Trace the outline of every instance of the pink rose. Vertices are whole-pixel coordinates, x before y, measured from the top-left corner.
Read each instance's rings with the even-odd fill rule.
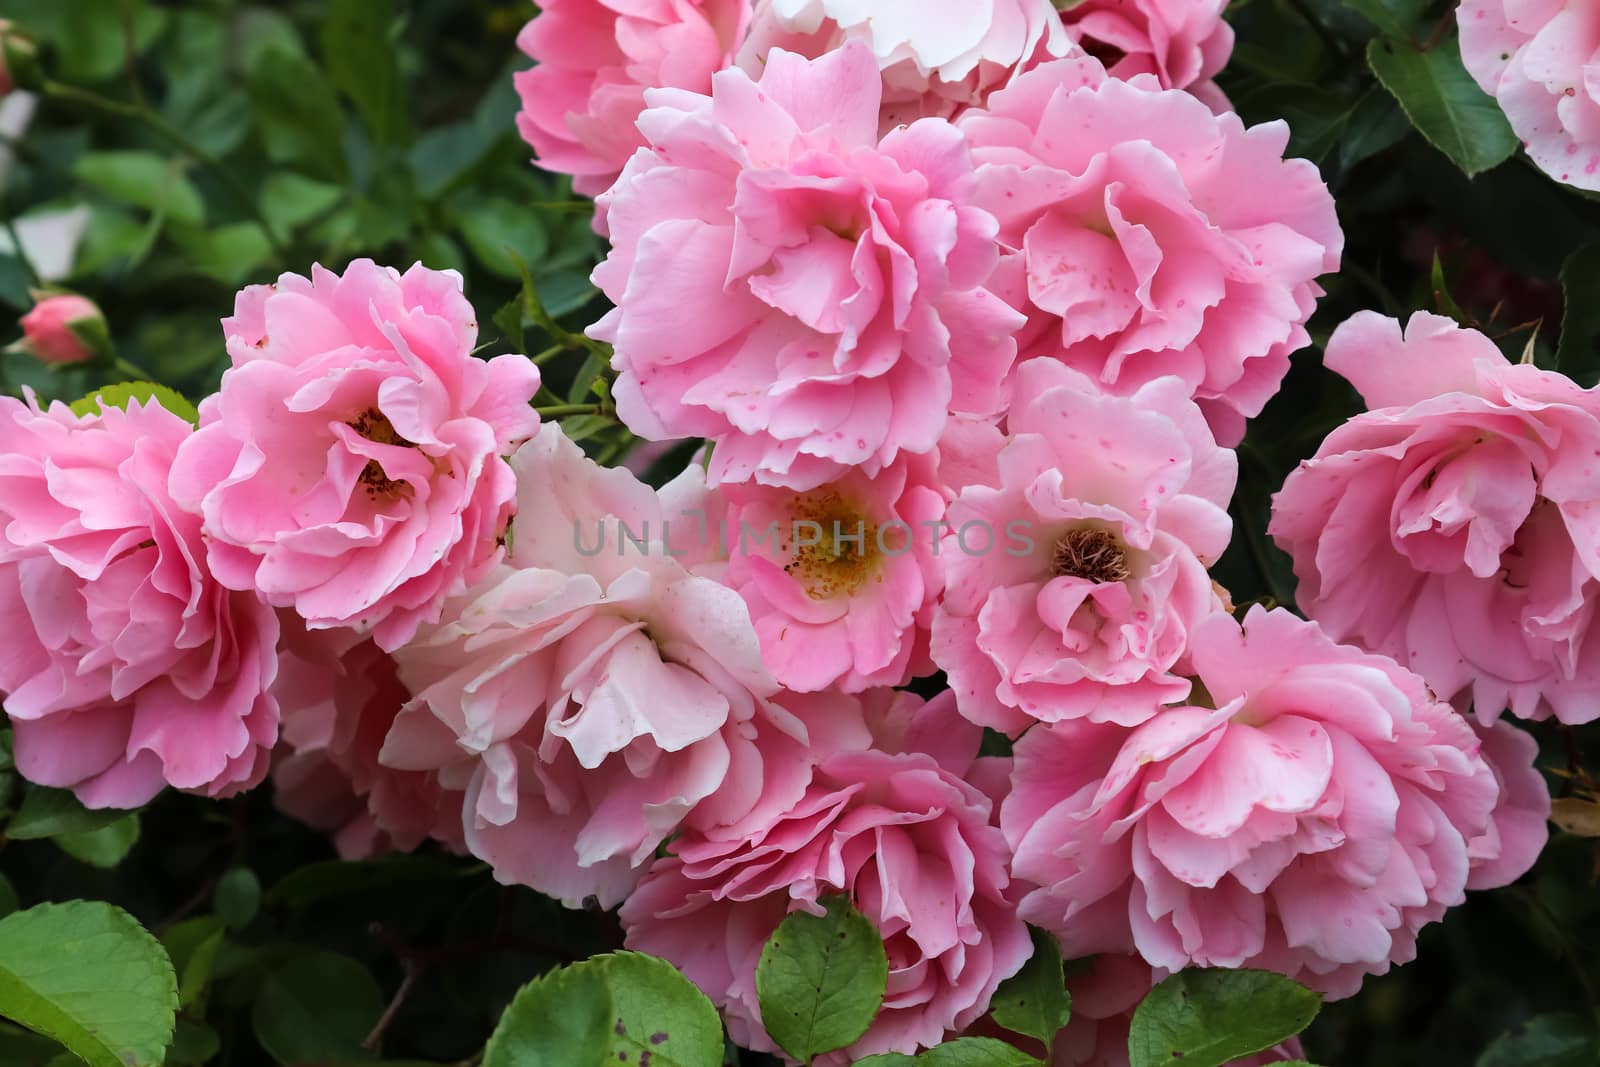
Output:
[[[807,745],[825,753],[834,727],[848,735],[829,707],[810,720],[804,707],[777,705],[747,610],[737,594],[708,578],[690,575],[666,525],[677,513],[626,470],[599,468],[554,426],[548,426],[512,458],[524,504],[515,525],[510,561],[449,605],[442,621],[396,653],[402,679],[415,697],[394,722],[379,757],[388,768],[432,772],[444,789],[464,790],[466,847],[493,866],[501,881],[522,883],[575,905],[592,895],[609,908],[626,896],[657,849],[690,815],[707,824],[732,823],[805,787]],[[784,763],[768,765],[763,753],[782,751]]]
[[[90,807],[138,808],[167,785],[211,796],[226,796],[259,783],[278,730],[279,708],[269,692],[277,667],[275,614],[250,594],[229,592],[206,574],[200,520],[179,508],[168,491],[169,469],[193,428],[152,401],[79,417],[59,403],[42,412],[30,396],[29,402],[0,397],[0,623],[6,632],[6,651],[0,655],[0,692],[14,730],[17,769],[32,782],[71,789]]]
[[[716,524],[728,562],[710,572],[739,593],[751,612],[766,665],[784,687],[808,693],[837,685],[847,692],[904,684],[913,676],[932,672],[927,653],[928,630],[942,581],[934,543],[945,503],[930,456],[904,456],[873,477],[853,470],[834,481],[804,492],[750,483],[722,486],[716,495],[720,513]]]
[[[1008,417],[1009,439],[993,460],[993,480],[967,485],[948,509],[941,553],[947,586],[933,625],[933,658],[947,673],[965,717],[1015,735],[1032,723],[1082,717],[1134,726],[1190,692],[1180,669],[1192,629],[1221,605],[1206,570],[1226,549],[1232,529],[1227,507],[1238,473],[1234,453],[1218,446],[1183,382],[1171,377],[1150,383],[1126,398],[1104,395],[1091,380],[1053,360],[1035,360],[1018,368],[1018,402]]]
[[[776,1048],[761,1026],[754,972],[764,943],[791,910],[821,914],[823,897],[844,892],[882,934],[890,963],[885,1005],[864,1036],[846,1050],[816,1059],[824,1067],[846,1064],[866,1055],[931,1046],[982,1016],[997,985],[1018,970],[1031,953],[1031,941],[1008,896],[1007,849],[991,822],[992,800],[963,779],[973,773],[980,732],[959,720],[947,695],[912,713],[926,723],[897,726],[905,740],[937,739],[940,757],[915,749],[898,749],[881,737],[875,750],[838,753],[820,762],[804,795],[785,810],[722,832],[688,832],[671,842],[671,856],[658,860],[620,912],[629,948],[665,957],[685,972],[722,1009],[732,1038],[741,1046],[767,1052]]]
[[[312,628],[351,627],[370,634],[389,651],[409,640],[421,623],[437,618],[444,599],[494,566],[500,554],[496,543],[513,511],[514,478],[500,458],[535,430],[538,417],[528,405],[539,385],[538,369],[522,355],[504,355],[485,362],[474,357],[477,321],[456,274],[414,266],[404,274],[358,259],[342,277],[317,266],[311,280],[285,273],[276,284],[245,288],[224,328],[233,365],[223,376],[221,391],[201,404],[201,427],[180,453],[171,477],[174,496],[187,508],[204,514],[211,571],[228,588],[257,591],[276,607],[292,607]]]
[[[574,190],[586,196],[596,196],[610,186],[634,151],[646,143],[635,126],[648,88],[668,88],[708,92],[713,72],[728,66],[746,31],[751,0],[549,0],[519,34],[517,44],[537,65],[514,76],[523,107],[517,118],[518,129],[545,169],[574,176]]]
[[[1023,916],[1058,932],[1068,956],[1135,951],[1162,972],[1198,966],[1266,967],[1338,998],[1355,993],[1364,977],[1415,957],[1417,931],[1463,900],[1467,885],[1498,884],[1515,877],[1531,855],[1515,845],[1518,862],[1479,880],[1472,876],[1495,862],[1493,844],[1523,833],[1471,726],[1447,705],[1433,700],[1421,679],[1381,656],[1335,644],[1315,626],[1284,611],[1254,607],[1241,624],[1220,612],[1195,628],[1190,653],[1204,704],[1169,708],[1133,731],[1075,719],[1036,728],[1018,741],[1012,791],[1001,814],[1018,878],[1040,886],[1023,901]]]
[[[1059,1032],[1051,1048],[1050,1063],[1055,1067],[1129,1067],[1128,1034],[1133,1013],[1157,981],[1151,966],[1135,955],[1106,954],[1094,958],[1088,971],[1075,974],[1067,979],[1072,1011],[1068,1025]],[[1275,1063],[1303,1060],[1305,1053],[1298,1038],[1292,1038],[1269,1051],[1229,1062],[1228,1067],[1263,1067]]]
[[[1314,279],[1338,268],[1343,242],[1332,198],[1311,162],[1282,159],[1289,131],[1281,121],[1246,129],[1236,114],[1215,115],[1187,93],[1161,90],[1148,75],[1126,82],[1109,77],[1095,60],[1082,56],[1036,67],[961,120],[979,166],[979,202],[999,218],[1009,296],[1032,315],[1019,341],[1021,357],[1055,357],[1124,395],[1161,376],[1183,379],[1226,446],[1242,440],[1245,419],[1259,413],[1288,370],[1289,354],[1309,343],[1304,326],[1321,292]]]
[[[991,91],[1006,83],[1030,60],[1062,56],[1073,47],[1051,0],[902,0],[868,5],[848,0],[757,0],[750,33],[739,56],[740,67],[758,77],[772,49],[778,48],[815,58],[854,39],[870,46],[883,75],[882,130],[930,116],[950,118],[967,106],[981,106]]]
[[[1462,59],[1479,86],[1497,100],[1531,159],[1544,171],[1561,182],[1592,191],[1600,190],[1600,13],[1589,0],[1464,0],[1457,9]]]
[[[86,362],[97,354],[78,331],[86,329],[104,331],[104,318],[98,306],[86,297],[71,293],[37,293],[35,306],[19,320],[24,336],[18,346],[42,363],[59,366]]]
[[[1584,723],[1600,716],[1600,628],[1590,624],[1600,583],[1600,395],[1556,373],[1507,362],[1490,339],[1438,316],[1419,312],[1402,335],[1399,322],[1368,312],[1349,319],[1329,340],[1325,363],[1354,384],[1372,410],[1337,428],[1276,495],[1270,533],[1295,561],[1299,604],[1333,636],[1392,656],[1423,676],[1436,693],[1490,722],[1508,707],[1516,716]]]
[[[462,793],[444,790],[432,775],[386,767],[378,759],[385,739],[402,707],[410,700],[392,657],[350,631],[307,631],[297,617],[284,612],[280,675],[273,691],[284,710],[280,752],[272,768],[277,806],[292,816],[332,836],[343,859],[367,858],[393,850],[410,851],[431,837],[455,851],[465,851],[461,821]]]
[[[973,173],[963,137],[941,119],[920,122],[877,139],[880,78],[870,48],[853,41],[813,62],[775,49],[758,83],[738,69],[717,73],[711,97],[660,90],[639,122],[652,148],[637,155],[602,201],[615,244],[593,279],[618,306],[590,331],[615,346],[618,412],[634,432],[648,439],[697,436],[712,438],[711,479],[813,489],[855,467],[872,477],[902,454],[931,452],[951,411],[990,413],[1000,409],[1019,316],[983,286],[997,262],[993,218],[968,204]]]
[[[1210,81],[1225,65],[1232,51],[1235,35],[1222,16],[1229,0],[1084,0],[1066,6],[1061,15],[1070,35],[1104,63],[1113,77],[1128,80],[1142,74],[1154,75],[1162,88],[1187,90],[1201,98],[1219,114],[1230,109],[1220,90]]]

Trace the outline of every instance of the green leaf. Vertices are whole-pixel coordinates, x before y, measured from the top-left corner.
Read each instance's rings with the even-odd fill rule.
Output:
[[[1595,300],[1595,294],[1600,291],[1600,241],[1580,248],[1567,259],[1561,271],[1561,279],[1565,300],[1565,308],[1554,368],[1569,376],[1586,388],[1600,382],[1600,301]]]
[[[991,1012],[995,1021],[1008,1030],[1037,1039],[1048,1047],[1058,1031],[1066,1025],[1070,1016],[1071,1000],[1066,989],[1059,942],[1049,933],[1030,926],[1034,949],[1033,954],[1020,971],[999,986],[991,1002]]]
[[[5,830],[6,837],[16,840],[44,839],[65,833],[84,833],[100,829],[122,818],[127,812],[117,809],[87,810],[71,792],[33,785],[26,790],[19,809]]]
[[[1548,1014],[1535,1017],[1519,1028],[1496,1039],[1476,1061],[1476,1067],[1591,1067],[1600,1061],[1600,1040],[1592,1021],[1571,1014]]]
[[[1424,52],[1409,44],[1375,38],[1366,49],[1369,64],[1381,83],[1393,94],[1420,133],[1470,177],[1505,162],[1517,149],[1519,142],[1497,103],[1477,86],[1462,64],[1457,36],[1453,34]]]
[[[855,1061],[854,1067],[1044,1067],[1037,1059],[1006,1043],[989,1038],[961,1038],[925,1051],[915,1057],[898,1053],[881,1054]]]
[[[222,1049],[219,1034],[210,1025],[179,1016],[173,1042],[166,1061],[168,1067],[199,1067],[212,1061]]]
[[[1305,1029],[1321,1007],[1321,996],[1280,975],[1260,970],[1184,970],[1158,984],[1136,1009],[1131,1025],[1129,1041],[1130,1067],[1166,1067],[1181,1058],[1184,1067],[1216,1067],[1270,1048]]]
[[[1443,314],[1454,319],[1459,323],[1464,323],[1469,320],[1451,293],[1440,256],[1435,250],[1430,277],[1435,302]]]
[[[173,1033],[178,988],[172,966],[160,944],[128,913],[102,902],[76,901],[63,904],[44,904],[0,919],[0,1014],[59,1042],[92,1067],[151,1067],[161,1064]]]
[[[341,183],[348,174],[343,145],[343,118],[334,90],[321,70],[306,57],[275,44],[258,55],[247,71],[247,86],[267,154],[275,161],[300,163],[318,175]]]
[[[179,223],[201,223],[205,216],[205,208],[198,192],[183,174],[181,162],[149,152],[128,150],[85,153],[73,166],[73,174],[117,201],[147,209]]]
[[[202,916],[177,923],[164,930],[161,939],[167,950],[179,979],[179,1006],[185,1010],[202,1003],[214,970],[217,956],[224,942],[225,932],[223,923],[216,916]]]
[[[802,912],[790,913],[766,943],[757,968],[756,983],[763,1024],[775,1042],[792,1057],[802,1061],[847,1046],[865,1034],[883,1001],[888,970],[886,953],[876,929],[841,896],[828,899],[824,917]]]
[[[395,20],[392,0],[332,0],[322,26],[322,50],[331,83],[355,104],[376,144],[392,144],[403,136],[406,112],[403,105],[401,80],[391,30]]]
[[[260,266],[270,259],[273,253],[272,243],[265,230],[256,222],[239,222],[219,227],[186,228],[173,234],[200,273],[231,286],[239,285],[253,278]]]
[[[17,892],[10,880],[0,873],[0,919],[15,912],[20,908],[20,902]]]
[[[472,204],[458,213],[461,231],[473,253],[486,269],[499,276],[514,280],[520,277],[519,262],[537,262],[545,256],[548,246],[548,239],[536,213],[504,197],[490,197]]]
[[[243,867],[233,867],[224,872],[218,881],[214,895],[214,910],[230,929],[239,930],[249,925],[259,911],[262,893],[260,883],[253,871]]]
[[[137,813],[128,813],[114,822],[94,830],[61,834],[53,838],[55,844],[74,858],[91,865],[108,869],[118,866],[137,842],[140,835],[140,821]]]
[[[1385,33],[1398,38],[1409,39],[1414,28],[1428,6],[1428,0],[1344,0],[1345,6],[1359,12]]]
[[[292,172],[280,171],[269,176],[263,183],[260,195],[260,207],[263,215],[280,231],[289,231],[315,218],[332,207],[343,196],[343,190],[338,186],[314,180]]]
[[[485,1050],[483,1067],[604,1067],[621,1062],[666,1067],[718,1067],[722,1062],[724,1045],[721,1025],[714,1006],[697,988],[665,961],[638,953],[620,952],[601,956],[551,972],[521,989],[501,1018]]]
[[[198,413],[193,404],[169,387],[151,382],[125,382],[106,386],[72,403],[71,410],[80,416],[95,414],[107,406],[125,410],[132,400],[144,406],[153,400],[167,411],[192,423],[198,423]]]
[[[380,989],[366,968],[349,957],[330,952],[314,952],[294,957],[269,973],[262,985],[251,1014],[256,1039],[278,1063],[290,1065],[371,1058],[361,1044],[381,1015],[385,1004]]]

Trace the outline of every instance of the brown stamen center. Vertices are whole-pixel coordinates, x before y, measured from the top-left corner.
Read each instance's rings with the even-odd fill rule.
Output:
[[[792,561],[783,568],[800,583],[810,598],[820,600],[852,595],[873,578],[878,565],[877,526],[867,520],[832,489],[824,489],[801,496],[794,507],[791,529],[783,532],[793,553]]]
[[[375,443],[403,447],[416,447],[413,443],[405,439],[397,432],[388,418],[375,408],[367,408],[347,424],[363,437]],[[369,460],[358,478],[370,499],[390,498],[410,493],[411,487],[407,482],[390,479],[379,462],[375,460]]]
[[[1052,571],[1056,576],[1081,578],[1096,583],[1122,582],[1132,576],[1126,551],[1116,536],[1109,531],[1093,528],[1079,528],[1066,532],[1056,544],[1052,556]]]

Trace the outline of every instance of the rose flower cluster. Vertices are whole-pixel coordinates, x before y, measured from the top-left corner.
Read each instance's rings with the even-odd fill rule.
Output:
[[[166,786],[221,797],[272,779],[279,805],[330,834],[349,858],[436,842],[569,905],[619,908],[628,944],[679,966],[719,1006],[740,1045],[768,1051],[753,977],[763,943],[787,914],[843,893],[883,936],[890,967],[884,1009],[859,1042],[819,1063],[925,1048],[979,1024],[996,989],[1031,955],[1030,922],[1094,965],[1071,980],[1078,1009],[1054,1050],[1057,1065],[1124,1065],[1128,1013],[1155,981],[1190,966],[1265,967],[1337,998],[1415,954],[1419,931],[1475,890],[1516,880],[1542,849],[1549,803],[1531,736],[1503,716],[1582,723],[1600,712],[1600,397],[1553,372],[1508,363],[1489,339],[1444,319],[1356,316],[1326,346],[1326,364],[1357,387],[1371,409],[1335,431],[1276,497],[1271,533],[1295,561],[1301,609],[1234,605],[1208,572],[1231,542],[1237,444],[1283,380],[1344,243],[1331,196],[1312,163],[1287,158],[1284,123],[1246,127],[1210,81],[1232,48],[1220,0],[896,2],[809,0],[551,0],[525,30],[520,128],[540,162],[591,195],[610,250],[592,278],[613,306],[588,332],[612,349],[616,414],[641,439],[703,439],[702,457],[661,490],[595,461],[531,406],[541,376],[523,355],[478,356],[476,318],[455,273],[357,263],[244,289],[222,327],[231,364],[193,426],[153,400],[81,413],[28,400],[0,400],[0,683],[22,773],[97,806],[137,807]]]

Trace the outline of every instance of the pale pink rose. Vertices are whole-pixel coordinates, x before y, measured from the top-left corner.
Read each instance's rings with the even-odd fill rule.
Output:
[[[991,91],[1007,83],[1028,62],[1064,55],[1073,47],[1051,0],[894,0],[870,4],[854,0],[756,0],[750,32],[737,60],[752,76],[759,76],[772,49],[778,48],[815,58],[854,39],[870,46],[881,71],[883,86],[881,125],[884,130],[925,117],[952,117],[968,106],[981,106]]]
[[[1227,446],[1242,440],[1245,419],[1259,413],[1288,370],[1290,354],[1310,341],[1304,327],[1321,292],[1314,279],[1338,268],[1343,241],[1331,196],[1312,163],[1282,158],[1290,131],[1282,121],[1246,128],[1236,114],[1215,115],[1188,93],[1161,89],[1150,75],[1123,81],[1108,77],[1097,61],[1085,56],[1044,64],[991,97],[987,110],[968,112],[960,121],[978,163],[979,202],[997,216],[1007,259],[994,286],[1032,315],[1019,341],[1020,358],[1055,357],[1124,395],[1161,376],[1183,379]]]
[[[1461,54],[1467,69],[1485,92],[1494,95],[1531,159],[1544,171],[1561,182],[1591,191],[1600,190],[1600,9],[1590,0],[1462,0],[1457,10]]]
[[[0,622],[6,637],[0,656],[0,694],[15,734],[15,763],[24,777],[41,784],[71,789],[90,807],[138,808],[167,785],[211,796],[230,795],[260,782],[279,729],[278,705],[269,692],[276,670],[277,619],[251,594],[229,592],[206,573],[200,520],[179,508],[168,491],[169,468],[193,428],[152,401],[79,417],[58,402],[42,412],[30,395],[28,402],[0,397]]]
[[[1562,374],[1508,363],[1491,340],[1442,317],[1419,312],[1403,333],[1399,322],[1368,311],[1342,324],[1329,341],[1325,363],[1354,384],[1371,409],[1330,433],[1315,457],[1290,475],[1274,503],[1270,534],[1294,559],[1300,606],[1334,636],[1392,656],[1424,677],[1437,694],[1491,722],[1507,707],[1517,716],[1587,723],[1600,715],[1600,628],[1590,622],[1600,593],[1600,393],[1580,388]]]
[[[974,722],[1015,735],[1033,722],[1080,718],[1135,726],[1190,692],[1181,669],[1191,629],[1221,606],[1206,570],[1225,550],[1232,530],[1227,508],[1238,475],[1235,455],[1218,446],[1183,381],[1160,378],[1124,398],[1103,394],[1092,380],[1054,360],[1034,360],[1018,368],[1018,401],[1008,417],[1009,438],[996,456],[997,481],[966,486],[948,509],[941,551],[947,587],[934,619],[932,656],[946,672],[964,714]]]
[[[851,42],[815,61],[774,50],[759,83],[737,69],[716,74],[712,96],[657,90],[639,123],[652,148],[637,154],[602,201],[615,245],[593,279],[618,306],[590,331],[615,346],[617,409],[632,431],[648,439],[690,436],[712,438],[711,480],[814,488],[854,468],[873,476],[903,453],[931,452],[950,412],[998,412],[1021,317],[984,286],[997,261],[993,217],[968,203],[974,175],[964,139],[947,121],[930,119],[877,138],[880,79],[869,47]]]
[[[945,505],[932,456],[903,456],[873,477],[854,470],[815,489],[802,492],[750,482],[718,487],[709,526],[721,540],[727,561],[706,571],[737,591],[748,606],[759,637],[764,661],[781,686],[808,693],[837,685],[847,692],[905,684],[914,676],[932,673],[927,651],[928,631],[942,581],[936,543]]]
[[[1093,957],[1089,971],[1074,974],[1067,979],[1072,1011],[1068,1025],[1059,1032],[1051,1048],[1051,1067],[1129,1067],[1128,1040],[1133,1013],[1158,979],[1151,966],[1137,956],[1110,954]],[[1230,1062],[1228,1067],[1264,1067],[1271,1064],[1305,1059],[1305,1053],[1298,1038],[1293,1038],[1268,1051]]]
[[[410,639],[419,624],[436,619],[444,599],[494,566],[501,553],[497,544],[513,511],[514,478],[501,458],[536,429],[538,417],[528,405],[539,385],[538,369],[522,355],[502,355],[486,362],[473,356],[477,335],[474,309],[462,294],[460,275],[414,266],[404,274],[359,259],[341,276],[315,266],[310,280],[286,273],[274,285],[252,286],[239,293],[234,316],[223,322],[233,366],[223,376],[221,390],[201,404],[201,428],[183,447],[172,472],[173,495],[185,508],[204,514],[210,570],[228,588],[257,591],[274,606],[291,608],[313,628],[350,627],[371,635],[389,651]]]
[[[1383,657],[1334,643],[1313,623],[1257,606],[1240,623],[1220,612],[1194,629],[1190,655],[1206,705],[1169,708],[1133,731],[1076,719],[1035,728],[1020,740],[1001,824],[1015,849],[1014,874],[1040,887],[1024,899],[1023,915],[1061,935],[1067,956],[1134,951],[1163,972],[1201,966],[1268,968],[1338,998],[1354,994],[1363,978],[1415,958],[1417,930],[1462,901],[1472,875],[1494,863],[1491,833],[1503,841],[1517,832],[1473,728],[1447,704],[1435,701],[1420,678]],[[1482,881],[1497,885],[1522,872],[1509,865]]]
[[[627,470],[599,468],[554,426],[547,426],[512,458],[524,504],[514,529],[510,561],[447,606],[443,619],[396,653],[402,680],[415,696],[394,722],[379,757],[388,768],[432,772],[444,789],[463,791],[465,844],[505,882],[525,884],[575,905],[592,896],[609,908],[626,896],[659,846],[691,815],[706,825],[735,822],[806,787],[808,745],[825,753],[834,731],[862,733],[859,707],[777,705],[747,610],[737,594],[711,579],[690,574],[664,526],[677,513]]]
[[[19,347],[44,364],[54,365],[69,365],[90,360],[96,353],[74,329],[97,324],[104,329],[102,312],[94,302],[83,296],[71,293],[39,294],[34,307],[20,319],[24,336]]]
[[[283,709],[282,738],[272,772],[276,803],[284,812],[332,836],[343,859],[362,859],[394,850],[409,851],[431,838],[458,852],[465,848],[461,821],[462,793],[444,790],[431,774],[387,768],[378,760],[383,743],[401,708],[410,700],[392,657],[367,640],[347,630],[308,631],[293,613],[283,612],[279,675],[273,691]]]
[[[644,107],[644,90],[663,87],[707,93],[712,74],[728,65],[744,37],[750,13],[750,0],[549,0],[518,35],[517,46],[537,63],[532,69],[518,72],[514,78],[523,106],[516,120],[520,134],[536,152],[540,167],[572,176],[576,192],[594,197],[610,186],[634,151],[645,143],[634,124]]]
[[[1142,74],[1155,76],[1162,88],[1189,90],[1219,113],[1229,110],[1226,99],[1211,80],[1225,65],[1233,50],[1234,33],[1222,17],[1229,0],[1085,0],[1065,6],[1061,16],[1071,37],[1104,63],[1113,77],[1127,80]]]
[[[974,771],[980,733],[955,715],[948,694],[912,713],[934,721],[902,730],[901,740],[936,739],[938,756],[911,748],[895,751],[881,739],[876,750],[837,753],[819,763],[803,796],[788,809],[726,831],[685,833],[670,844],[671,855],[658,860],[620,912],[628,946],[672,961],[722,1009],[731,1036],[740,1046],[768,1052],[776,1048],[761,1025],[754,973],[763,945],[789,911],[822,912],[821,898],[842,893],[879,929],[889,958],[888,988],[883,1008],[864,1036],[845,1050],[816,1058],[821,1067],[835,1067],[875,1053],[931,1046],[982,1017],[998,984],[1020,968],[1032,951],[1029,936],[1009,895],[1006,844],[991,823],[992,800],[964,779]]]

